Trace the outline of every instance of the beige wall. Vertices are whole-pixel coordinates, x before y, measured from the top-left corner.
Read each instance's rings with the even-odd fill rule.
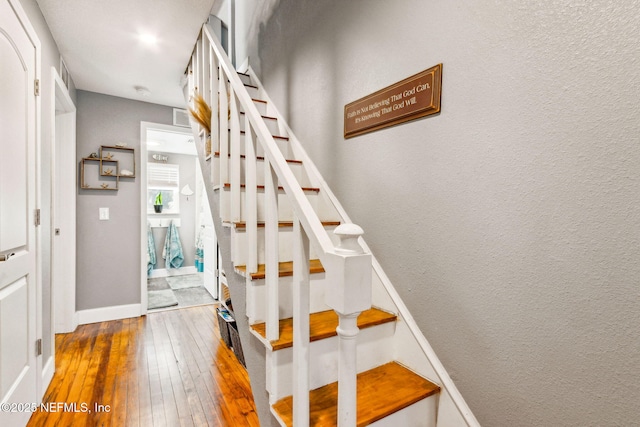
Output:
[[[640,416],[640,338],[640,134],[639,1],[570,3],[554,0],[532,2],[346,1],[280,0],[274,9],[255,14],[256,33],[247,51],[270,94],[352,218],[366,230],[364,236],[481,423],[487,426],[611,426],[636,424]],[[345,141],[342,135],[343,105],[439,63],[444,63],[441,114]]]

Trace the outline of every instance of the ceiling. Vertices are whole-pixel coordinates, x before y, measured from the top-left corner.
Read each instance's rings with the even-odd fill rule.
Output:
[[[207,20],[215,0],[37,0],[75,85],[78,89],[176,107],[184,108],[185,104],[180,83],[202,25]],[[141,34],[157,38],[155,43],[144,42],[141,38]],[[143,94],[136,91],[137,86],[148,89],[149,93]]]
[[[191,133],[191,129],[186,128],[184,133],[153,129],[147,129],[147,148],[149,152],[174,153],[179,154],[198,155],[195,147],[193,134]]]

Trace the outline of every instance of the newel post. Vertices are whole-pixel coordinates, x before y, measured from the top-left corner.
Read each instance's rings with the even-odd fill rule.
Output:
[[[337,227],[334,232],[340,239],[340,244],[335,250],[336,265],[334,265],[335,272],[331,273],[332,289],[326,297],[327,304],[335,310],[339,317],[339,325],[337,331],[339,338],[338,409],[338,427],[355,427],[357,411],[356,405],[357,389],[357,338],[359,331],[357,324],[357,318],[361,312],[371,307],[371,256],[364,253],[357,240],[364,233],[361,227],[354,224],[344,224]]]

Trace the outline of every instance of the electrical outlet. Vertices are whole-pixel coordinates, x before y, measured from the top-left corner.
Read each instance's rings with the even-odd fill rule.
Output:
[[[109,220],[109,208],[99,208],[99,219],[102,220]]]

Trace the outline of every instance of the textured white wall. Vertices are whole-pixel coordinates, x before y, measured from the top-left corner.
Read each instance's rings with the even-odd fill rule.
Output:
[[[248,51],[270,94],[355,222],[364,227],[365,237],[483,426],[635,426],[640,418],[640,163],[640,3],[600,1],[462,2],[353,0],[349,1],[283,0],[256,21],[264,20]],[[345,141],[342,136],[343,105],[441,62],[444,66],[441,114]]]

